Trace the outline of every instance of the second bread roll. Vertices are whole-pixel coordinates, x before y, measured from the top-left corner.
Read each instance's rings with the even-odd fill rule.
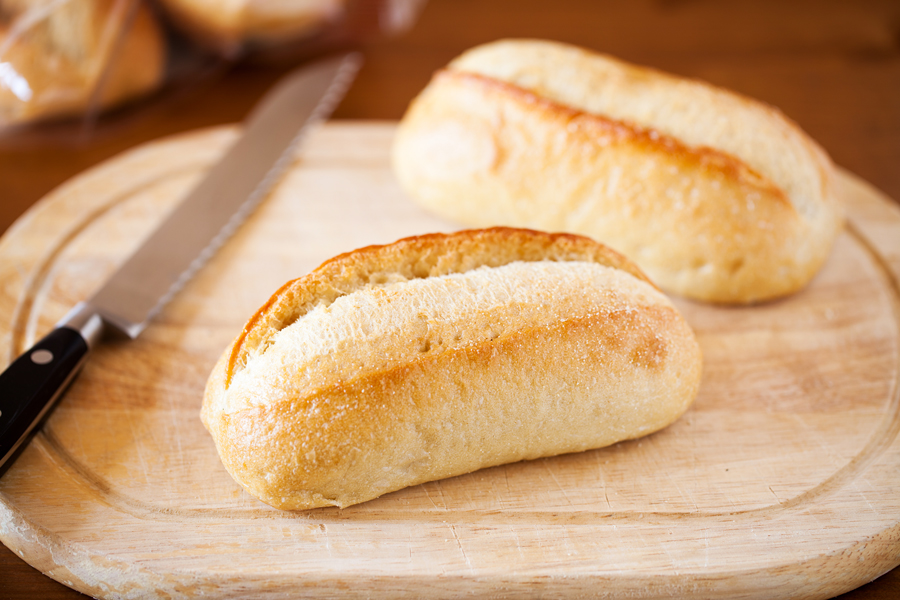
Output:
[[[226,468],[248,492],[274,507],[289,509],[352,505],[404,487],[505,463],[595,448],[658,431],[679,417],[694,399],[700,382],[701,354],[693,332],[670,302],[627,259],[586,238],[508,228],[414,237],[389,245],[361,249],[330,260],[308,275],[285,285],[254,315],[218,363],[208,383],[201,414]]]
[[[678,78],[564,44],[512,39],[470,49],[439,73],[415,100],[401,122],[394,147],[394,164],[399,180],[414,199],[440,215],[469,226],[508,225],[575,232],[595,238],[631,258],[663,289],[695,299],[726,303],[751,303],[791,294],[806,285],[823,264],[842,223],[835,194],[833,168],[826,154],[794,124],[766,105],[704,83]]]

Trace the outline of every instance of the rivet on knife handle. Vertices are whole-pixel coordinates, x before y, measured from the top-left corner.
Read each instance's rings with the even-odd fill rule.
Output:
[[[87,356],[91,345],[96,341],[101,332],[102,324],[98,316],[86,320],[81,330],[63,326],[55,328],[0,374],[0,475],[5,472],[22,446],[77,373]]]

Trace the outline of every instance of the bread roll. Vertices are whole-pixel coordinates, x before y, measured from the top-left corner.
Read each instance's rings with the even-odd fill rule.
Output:
[[[499,464],[595,448],[647,434],[667,426],[686,410],[698,391],[702,358],[692,331],[670,302],[625,258],[585,237],[498,228],[410,238],[385,246],[368,247],[332,259],[305,277],[287,283],[254,315],[217,364],[207,384],[201,416],[229,473],[252,495],[279,509],[305,509],[329,505],[345,507],[398,489]]]
[[[701,82],[682,79],[559,43],[510,40],[471,49],[435,75],[402,119],[392,155],[397,176],[411,197],[435,213],[468,226],[509,225],[575,232],[593,237],[631,258],[664,290],[696,299],[722,303],[751,303],[787,295],[804,287],[824,263],[841,225],[832,165],[825,153],[794,124],[772,107]]]
[[[163,80],[166,54],[164,36],[151,10],[140,2],[130,14],[128,4],[111,0],[69,0],[65,2],[51,2],[47,0],[1,0],[0,5],[0,127],[48,118],[76,115],[94,109],[102,111],[156,90]]]

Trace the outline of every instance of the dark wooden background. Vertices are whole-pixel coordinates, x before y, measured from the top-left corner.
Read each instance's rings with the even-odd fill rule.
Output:
[[[700,78],[776,105],[823,145],[838,165],[860,176],[897,201],[900,196],[900,0],[430,0],[412,30],[398,37],[365,43],[366,66],[334,116],[340,119],[399,119],[413,96],[424,86],[433,72],[470,46],[504,37],[536,37],[573,43],[684,76]],[[287,67],[256,64],[213,70],[138,104],[105,116],[90,129],[78,124],[59,124],[0,138],[0,233],[49,191],[76,174],[137,144],[178,132],[241,120],[257,98]],[[47,578],[0,545],[0,599],[75,598],[81,595]],[[844,600],[884,600],[900,598],[900,567],[865,586],[840,597]]]

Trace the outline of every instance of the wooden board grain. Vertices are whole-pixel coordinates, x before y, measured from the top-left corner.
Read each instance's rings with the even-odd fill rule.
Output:
[[[71,587],[99,597],[335,597],[575,596],[669,598],[827,598],[854,588],[900,564],[900,389],[900,210],[864,183],[844,172],[839,180],[849,222],[826,266],[808,289],[790,298],[750,308],[725,308],[675,300],[701,340],[705,372],[699,398],[686,415],[661,433],[600,450],[503,466],[407,489],[352,508],[287,513],[268,508],[245,493],[226,473],[198,417],[204,382],[218,355],[250,315],[277,287],[342,251],[420,233],[457,229],[424,213],[405,198],[392,177],[388,160],[392,123],[330,123],[314,133],[282,182],[251,219],[137,341],[113,341],[99,348],[41,432],[0,482],[0,539],[30,564]],[[77,301],[88,297],[234,138],[233,128],[217,128],[146,145],[88,172],[46,197],[0,239],[0,348],[6,363],[48,329]]]

